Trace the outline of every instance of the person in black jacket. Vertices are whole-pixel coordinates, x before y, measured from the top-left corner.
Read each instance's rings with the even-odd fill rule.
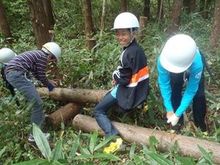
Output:
[[[113,126],[111,122],[107,116],[107,112],[112,105],[117,104],[125,113],[143,103],[146,99],[148,94],[149,88],[149,70],[147,64],[147,59],[143,50],[138,44],[135,38],[135,35],[139,27],[139,23],[135,15],[131,13],[127,12],[123,12],[117,16],[114,22],[114,26],[112,30],[116,31],[115,32],[116,38],[123,50],[120,57],[120,64],[117,68],[113,73],[113,89],[105,95],[101,102],[97,104],[95,108],[94,115],[97,122],[104,132],[106,136],[119,135],[118,130]]]

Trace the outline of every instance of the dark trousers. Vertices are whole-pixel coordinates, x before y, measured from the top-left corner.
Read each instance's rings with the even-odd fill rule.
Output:
[[[206,116],[206,100],[204,88],[204,73],[203,73],[201,78],[197,92],[193,99],[192,106],[194,122],[195,125],[201,129],[201,131],[206,131],[205,114]],[[171,97],[172,105],[174,109],[174,113],[176,111],[180,104],[182,99],[182,93],[184,85],[184,78],[187,77],[186,73],[177,73],[179,74],[170,73],[171,79],[171,85],[172,93]],[[180,125],[184,124],[183,123],[183,117],[182,115],[178,123]]]
[[[107,115],[107,113],[110,108],[111,107],[117,103],[117,100],[112,96],[110,92],[104,96],[104,97],[101,102],[96,105],[94,113],[95,118],[98,124],[102,129],[104,132],[106,137],[107,136],[118,135],[119,133],[117,129],[113,126],[110,120]]]

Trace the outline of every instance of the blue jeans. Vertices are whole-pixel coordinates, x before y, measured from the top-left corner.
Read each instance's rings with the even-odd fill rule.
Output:
[[[113,126],[111,122],[107,116],[107,113],[110,107],[117,103],[116,97],[115,99],[111,94],[111,92],[110,92],[106,94],[100,103],[96,105],[94,113],[95,118],[98,124],[102,129],[104,132],[106,137],[107,136],[118,135],[119,133],[117,129]]]
[[[34,123],[38,125],[39,127],[44,121],[45,117],[43,111],[43,107],[42,103],[43,103],[33,83],[29,81],[26,77],[24,72],[20,71],[10,71],[10,72],[6,74],[6,78],[9,83],[20,92],[24,95],[25,99],[31,104],[34,106],[32,106],[31,119],[31,123]]]

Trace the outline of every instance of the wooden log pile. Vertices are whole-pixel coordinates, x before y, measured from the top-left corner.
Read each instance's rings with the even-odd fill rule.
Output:
[[[158,148],[162,151],[166,151],[170,149],[176,142],[178,145],[180,154],[184,155],[185,156],[189,156],[194,157],[198,159],[201,157],[201,153],[198,147],[199,146],[200,146],[209,151],[213,153],[213,161],[218,164],[220,164],[220,144],[216,142],[213,142],[209,141],[186,136],[169,133],[162,131],[155,130],[142,127],[135,126],[117,122],[112,122],[115,127],[120,133],[123,139],[129,142],[136,142],[134,143],[149,145],[149,137],[154,136],[159,142]],[[79,114],[74,118],[73,122],[73,126],[84,131],[88,132],[97,131],[103,136],[103,132],[98,125],[94,118],[87,116]]]
[[[220,144],[218,143],[180,135],[168,133],[164,131],[160,131],[141,127],[125,124],[117,122],[113,122],[113,124],[119,131],[123,139],[129,142],[134,142],[140,144],[144,144],[149,145],[149,137],[154,136],[159,142],[158,149],[165,151],[170,150],[171,147],[177,143],[179,147],[179,151],[181,155],[194,157],[198,159],[202,156],[198,146],[200,146],[209,151],[213,153],[213,159],[215,163],[220,164]],[[86,132],[97,131],[102,135],[104,134],[103,132],[97,124],[97,122],[93,118],[83,115],[78,114],[80,107],[79,105],[83,105],[89,103],[95,103],[99,102],[108,91],[106,90],[77,89],[57,88],[52,92],[48,92],[47,88],[38,88],[39,94],[44,97],[49,97],[55,100],[66,102],[72,102],[54,112],[54,113],[50,114],[49,119],[53,125],[57,125],[63,122],[73,119],[73,125],[79,129],[86,131]]]

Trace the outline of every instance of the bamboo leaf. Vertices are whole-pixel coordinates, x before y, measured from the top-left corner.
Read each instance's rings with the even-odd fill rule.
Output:
[[[71,158],[75,157],[76,153],[77,150],[79,146],[79,142],[78,139],[73,143],[70,153],[69,157],[70,155]]]
[[[161,155],[157,154],[158,153],[149,152],[148,155],[150,159],[151,157],[151,159],[159,164],[164,165],[173,165],[174,163]]]
[[[129,155],[130,159],[133,159],[135,154],[134,154],[136,146],[137,145],[133,143],[130,150]]]
[[[106,138],[94,148],[94,152],[95,151],[101,148],[111,141],[114,137],[115,136],[111,136]]]
[[[82,155],[87,154],[85,155],[90,155],[91,154],[88,149],[81,146],[80,147],[80,152]]]
[[[90,154],[83,154],[81,155],[80,155],[74,158],[74,160],[81,160],[86,159],[84,160],[91,159],[94,157],[94,156]]]
[[[112,161],[119,161],[120,159],[120,158],[112,154],[111,154],[98,153],[94,154],[94,158],[101,159],[107,160],[105,159]]]
[[[203,158],[207,161],[207,163],[211,165],[214,164],[212,160],[212,154],[208,152],[202,147],[198,145],[199,149],[202,154]]]
[[[156,140],[155,136],[150,136],[149,140],[150,150],[156,153],[156,148],[159,143],[157,139]]]
[[[191,165],[195,165],[196,164],[193,159],[194,158],[189,157],[175,156],[176,164],[185,165],[183,164]]]
[[[49,160],[50,160],[51,156],[51,149],[47,140],[45,136],[38,126],[37,125],[33,123],[33,136],[35,140],[36,144],[41,152],[43,156]]]
[[[55,160],[64,159],[64,156],[62,150],[62,140],[59,140],[56,145],[52,153],[52,160]]]
[[[141,157],[137,155],[134,155],[133,161],[135,164],[136,165],[146,165],[147,164],[146,160],[141,159]]]
[[[6,145],[2,150],[1,148],[0,155],[0,159],[1,157],[5,151],[6,149]]]
[[[97,132],[95,132],[91,135],[90,140],[89,149],[92,154],[94,151],[95,146],[97,141],[98,136]]]
[[[47,160],[37,159],[33,159],[35,160],[31,160],[18,163],[14,164],[15,165],[51,165],[51,163]]]

